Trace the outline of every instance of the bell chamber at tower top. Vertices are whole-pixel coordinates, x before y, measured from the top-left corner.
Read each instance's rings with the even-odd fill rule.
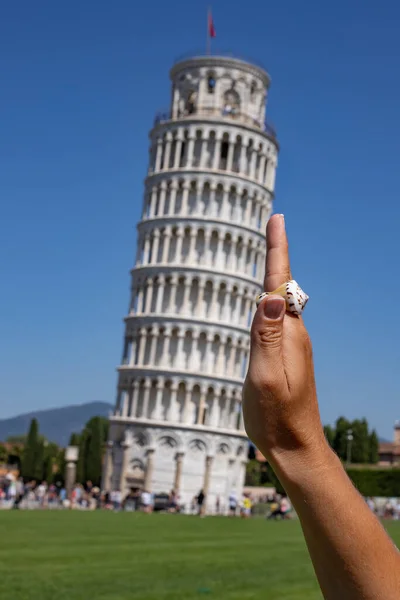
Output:
[[[172,84],[172,90],[171,109],[165,113],[156,116],[156,123],[172,119],[180,119],[185,117],[218,118],[233,120],[241,124],[261,130],[271,137],[275,137],[275,131],[265,120],[267,93],[270,82],[269,74],[262,69],[244,61],[232,58],[213,56],[192,58],[175,64],[170,73]]]

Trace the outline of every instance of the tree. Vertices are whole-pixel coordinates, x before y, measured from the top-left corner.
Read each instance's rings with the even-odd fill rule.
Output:
[[[71,446],[79,446],[80,440],[81,435],[79,433],[73,432],[70,437],[69,444]]]
[[[6,463],[8,460],[8,452],[4,444],[0,443],[0,463]]]
[[[43,476],[45,457],[46,442],[43,438],[39,438],[37,446],[37,451],[34,465],[33,470],[33,474],[32,479],[39,481],[43,481]]]
[[[324,429],[324,433],[327,441],[331,448],[332,447],[333,449],[334,446],[335,432],[331,425],[327,425],[322,429]]]
[[[368,424],[366,419],[355,419],[351,424],[351,428],[353,436],[351,458],[351,462],[359,464],[367,463],[369,459],[369,439]]]
[[[36,479],[38,474],[38,458],[40,461],[40,456],[42,453],[42,448],[43,444],[39,438],[38,422],[34,417],[31,421],[25,445],[22,456],[21,473],[25,479]]]
[[[23,435],[13,435],[9,436],[6,438],[6,442],[12,444],[19,444],[23,445],[26,443],[27,439],[27,435],[25,434]]]
[[[246,472],[245,485],[252,486],[259,486],[261,482],[261,472],[260,463],[256,459],[252,459],[247,462],[246,467]]]
[[[377,434],[375,430],[374,430],[370,433],[369,438],[369,462],[373,464],[374,464],[378,463],[379,459],[379,442]]]
[[[89,427],[89,437],[86,450],[85,479],[91,481],[95,485],[100,485],[102,469],[102,460],[104,440],[104,425],[102,422],[100,417],[96,417],[91,419]]]
[[[336,422],[335,428],[335,432],[333,444],[333,448],[338,455],[342,460],[347,460],[347,435],[350,428],[351,430],[351,423],[347,419],[343,417],[339,417]]]

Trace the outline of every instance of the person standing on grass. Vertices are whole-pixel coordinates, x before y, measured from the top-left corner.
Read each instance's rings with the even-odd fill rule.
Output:
[[[325,600],[398,600],[400,596],[400,554],[379,521],[350,481],[340,460],[327,443],[320,418],[314,374],[311,343],[302,319],[286,312],[285,299],[276,295],[268,295],[260,302],[252,322],[250,360],[243,391],[243,410],[245,426],[248,436],[269,462],[289,495],[299,518],[318,580]],[[273,215],[267,224],[267,255],[264,288],[269,293],[291,278],[287,240],[283,215]],[[378,293],[369,298],[371,319],[379,321],[379,313],[389,308],[388,301]],[[336,301],[353,305],[354,297],[347,293],[337,295]]]
[[[202,489],[200,491],[196,499],[197,501],[197,514],[200,516],[204,516],[204,507],[205,495]]]

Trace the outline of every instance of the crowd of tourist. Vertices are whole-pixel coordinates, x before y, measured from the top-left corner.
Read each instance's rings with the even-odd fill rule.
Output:
[[[169,494],[155,494],[145,489],[133,488],[125,495],[119,490],[105,492],[88,480],[85,485],[76,484],[69,495],[63,485],[49,484],[45,481],[40,482],[32,481],[24,482],[22,478],[15,477],[13,473],[7,472],[0,480],[0,508],[31,509],[83,509],[90,510],[101,509],[119,511],[141,511],[145,513],[159,512],[180,513],[205,516],[206,496],[202,490],[193,497],[189,507],[182,504],[179,493],[172,489]],[[232,517],[239,516],[247,519],[254,514],[263,515],[269,519],[286,519],[291,518],[293,511],[288,497],[276,494],[272,497],[255,501],[248,492],[239,497],[233,490],[225,502],[218,495],[214,506],[207,505],[207,511],[217,515],[227,514]],[[400,520],[400,499],[381,499],[365,498],[371,510],[381,518]]]
[[[202,489],[193,499],[188,507],[183,504],[179,495],[175,490],[171,490],[169,494],[155,494],[145,489],[133,488],[125,495],[119,490],[105,492],[88,480],[84,485],[76,483],[68,495],[66,488],[61,484],[49,484],[45,481],[40,482],[32,481],[25,482],[21,477],[17,477],[11,472],[7,472],[0,480],[0,508],[29,509],[54,509],[58,508],[81,509],[102,509],[118,511],[141,511],[147,513],[162,511],[172,513],[181,513],[205,516],[206,496]],[[214,507],[207,506],[208,511],[221,515],[226,513],[228,507],[230,516],[241,516],[246,519],[251,516],[254,503],[249,494],[244,494],[240,499],[233,491],[227,500],[227,506],[218,496]]]

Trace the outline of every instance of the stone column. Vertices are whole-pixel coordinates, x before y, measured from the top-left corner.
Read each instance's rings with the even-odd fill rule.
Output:
[[[143,311],[143,286],[140,286],[138,290],[138,298],[136,312],[137,314],[141,314]]]
[[[182,262],[182,249],[184,233],[180,228],[177,232],[177,240],[175,252],[175,256],[173,260],[173,262],[181,264]]]
[[[216,215],[217,211],[216,210],[216,202],[215,198],[216,194],[216,190],[217,186],[214,182],[212,182],[210,188],[209,203],[209,207],[208,211],[210,215],[211,216],[212,216]]]
[[[189,304],[190,294],[192,287],[192,283],[191,279],[188,278],[190,277],[186,277],[184,285],[184,291],[182,308],[182,312],[185,314],[190,314],[190,308]]]
[[[227,171],[232,171],[233,160],[234,154],[234,142],[229,142],[228,154],[227,159]]]
[[[151,312],[152,299],[153,295],[153,281],[154,280],[150,279],[148,281],[146,298],[145,313],[148,314]]]
[[[178,334],[178,340],[176,352],[176,361],[175,366],[180,370],[184,368],[183,345],[184,347],[185,332],[183,331],[179,331]]]
[[[198,289],[198,293],[196,301],[195,312],[198,317],[202,317],[204,315],[204,311],[202,309],[204,305],[204,298],[205,282],[203,279],[199,279]]]
[[[176,277],[172,277],[171,280],[171,289],[169,299],[169,303],[167,312],[171,314],[176,312],[176,297],[177,291],[178,281]]]
[[[158,328],[154,327],[152,329],[151,335],[150,356],[149,360],[150,366],[155,366],[156,353],[157,349],[158,337],[159,333]]]
[[[151,492],[152,486],[152,482],[154,466],[154,451],[156,451],[152,448],[149,448],[147,452],[147,462],[145,476],[144,485],[144,489],[150,492]]]
[[[239,325],[241,321],[241,314],[240,316],[241,311],[242,295],[240,289],[236,294],[236,301],[233,318],[233,323],[237,325]]]
[[[199,408],[197,422],[198,425],[202,425],[203,423],[206,399],[206,393],[203,387],[200,391]]]
[[[221,210],[221,214],[220,216],[224,219],[230,221],[229,206],[230,206],[229,202],[229,198],[230,190],[229,186],[224,186],[223,191],[222,205]]]
[[[139,382],[135,380],[133,384],[132,399],[131,412],[128,416],[132,418],[136,418],[137,407],[138,399]]]
[[[195,205],[193,211],[194,215],[201,215],[205,214],[204,206],[205,206],[202,200],[203,186],[201,181],[197,181],[197,186],[195,191],[196,193],[196,198]]]
[[[157,228],[153,233],[154,238],[152,251],[151,262],[152,264],[156,264],[158,261],[158,256],[160,241],[160,232]]]
[[[223,304],[221,314],[221,320],[228,321],[230,321],[229,314],[229,307],[232,291],[231,287],[227,287],[225,292]]]
[[[177,180],[173,180],[171,184],[170,194],[169,203],[169,214],[173,215],[176,211],[176,201],[178,186]]]
[[[247,198],[247,202],[246,209],[244,223],[245,226],[251,227],[251,220],[252,212],[253,200],[250,196]]]
[[[160,198],[158,214],[161,216],[163,216],[165,212],[166,192],[167,188],[166,183],[164,180],[163,182],[161,182]]]
[[[225,351],[226,342],[221,338],[220,340],[220,344],[218,350],[218,357],[216,363],[216,368],[215,372],[218,373],[225,373],[224,365]]]
[[[249,176],[253,179],[255,179],[255,173],[257,157],[257,150],[253,148],[252,152],[250,166],[250,171]]]
[[[244,420],[242,406],[241,404],[240,413],[239,430],[241,431],[245,431]]]
[[[76,467],[79,456],[79,448],[76,446],[68,446],[65,451],[66,470],[65,475],[65,485],[67,493],[67,497],[69,498],[76,481]]]
[[[176,410],[177,392],[177,388],[176,384],[173,384],[170,389],[170,404],[167,417],[167,420],[172,421],[176,421]]]
[[[122,389],[123,397],[123,403],[121,412],[121,416],[123,417],[127,417],[128,415],[128,410],[129,400],[130,390],[128,390],[124,389],[123,391]]]
[[[223,252],[224,238],[224,234],[219,233],[218,238],[218,243],[216,255],[216,262],[215,266],[221,270],[223,270],[223,258],[224,260]]]
[[[103,469],[101,485],[101,490],[111,492],[112,467],[113,461],[112,462],[113,442],[109,440],[106,444],[106,449],[105,453]]]
[[[122,460],[119,485],[119,490],[123,493],[125,489],[125,484],[126,478],[129,462],[129,458],[132,442],[130,439],[126,439],[121,443],[122,453]]]
[[[245,308],[244,314],[245,326],[249,326],[248,325],[249,316],[252,304],[254,300],[251,298],[247,297],[246,299]]]
[[[157,141],[156,161],[155,162],[155,172],[159,171],[160,169],[162,154],[162,138],[158,138]]]
[[[133,337],[131,342],[131,346],[130,351],[128,358],[128,365],[130,366],[134,366],[135,362],[136,355],[137,341],[136,337]]]
[[[151,388],[151,381],[150,379],[146,379],[144,387],[144,393],[143,402],[142,415],[140,415],[141,418],[148,419],[149,417],[149,404]]]
[[[150,251],[150,239],[149,235],[145,235],[144,249],[143,258],[142,264],[145,265],[149,263]]]
[[[214,359],[213,360],[212,351],[212,344],[214,340],[213,338],[214,336],[208,333],[207,338],[206,355],[206,359],[205,372],[208,373],[212,373],[212,367]]]
[[[219,415],[219,406],[220,394],[220,390],[216,390],[214,395],[212,408],[210,418],[210,426],[215,428],[218,427]]]
[[[150,218],[154,217],[156,213],[157,197],[157,187],[153,185],[150,199],[149,214],[149,218]]]
[[[265,154],[262,154],[261,157],[259,165],[258,175],[257,179],[260,184],[263,184],[264,174],[266,158],[267,158]]]
[[[171,152],[171,145],[172,141],[171,139],[171,135],[168,131],[167,135],[167,139],[165,148],[165,152],[163,164],[163,169],[169,169],[170,156]]]
[[[247,144],[244,139],[243,141],[242,139],[242,144],[240,149],[239,166],[239,172],[242,174],[246,174],[246,162]]]
[[[179,451],[176,455],[176,463],[174,481],[173,487],[175,492],[179,492],[181,484],[182,469],[184,453]]]
[[[219,138],[217,138],[215,144],[214,151],[213,164],[212,168],[217,171],[219,168],[220,157],[221,151],[221,146],[222,140]]]
[[[174,169],[178,169],[180,165],[180,160],[182,149],[182,139],[180,138],[179,137],[176,141],[175,153],[174,160]]]
[[[203,514],[208,511],[206,507],[207,503],[207,497],[209,490],[210,485],[211,473],[213,461],[213,456],[207,456],[206,459],[205,464],[205,468],[203,484],[203,492],[205,496],[205,502],[203,505],[202,510]]]
[[[164,332],[164,337],[163,341],[161,354],[162,360],[162,365],[169,368],[171,366],[170,363],[170,358],[169,349],[171,333],[170,329],[166,329]]]
[[[219,286],[217,282],[213,281],[212,293],[211,300],[211,316],[218,320],[219,317],[219,306],[218,302],[219,290]]]
[[[198,232],[197,230],[192,228],[190,234],[190,242],[188,256],[188,262],[189,264],[194,262],[195,260],[195,251],[196,243]]]
[[[188,213],[188,206],[189,194],[190,186],[189,182],[185,181],[183,185],[182,197],[181,208],[181,215],[185,217]]]
[[[228,424],[229,416],[229,412],[230,402],[231,400],[229,395],[228,394],[225,396],[225,400],[223,409],[221,417],[221,426],[226,429],[228,428],[229,422]]]
[[[187,155],[187,162],[186,167],[190,168],[193,165],[194,151],[195,138],[192,132],[189,132],[188,146]]]
[[[192,394],[192,389],[186,388],[185,395],[185,400],[183,418],[183,423],[188,424],[192,424],[189,420],[190,407]]]
[[[231,377],[235,376],[236,353],[236,347],[237,347],[236,343],[232,342],[228,365],[228,372]]]
[[[164,382],[163,380],[159,380],[157,384],[156,393],[156,401],[154,415],[154,419],[157,420],[161,420],[162,416],[161,412],[162,410],[162,399],[164,387]]]
[[[167,264],[168,262],[169,253],[171,240],[171,229],[168,227],[166,227],[164,234],[163,242],[162,261],[163,264]]]
[[[146,341],[147,333],[145,328],[141,328],[139,332],[140,334],[139,348],[138,359],[138,366],[142,366],[144,363],[144,357],[145,353]]]
[[[210,249],[211,234],[210,230],[207,229],[204,233],[204,254],[202,258],[202,260],[207,266],[210,265],[211,267],[211,247]]]
[[[156,303],[156,312],[159,316],[161,314],[163,301],[165,285],[165,279],[164,275],[160,275],[158,279],[158,287]]]

